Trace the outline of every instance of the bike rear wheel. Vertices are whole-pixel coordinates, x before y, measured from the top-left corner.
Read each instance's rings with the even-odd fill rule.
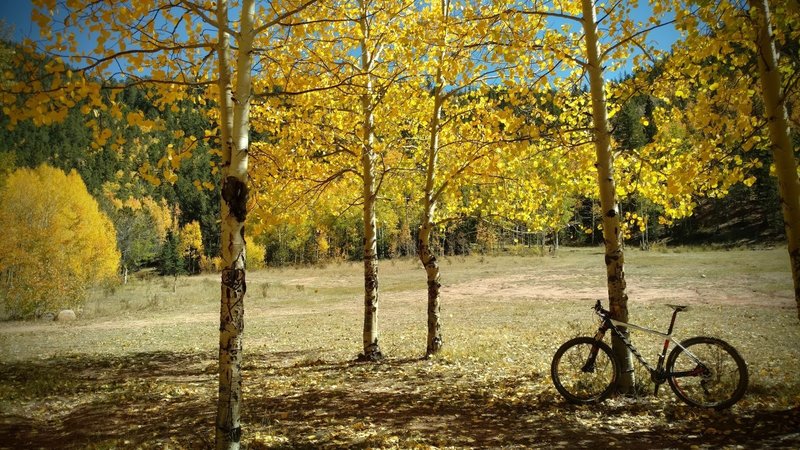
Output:
[[[748,375],[746,363],[735,348],[726,342],[716,338],[706,337],[694,337],[682,342],[680,347],[675,347],[668,357],[666,365],[667,379],[672,390],[683,401],[694,406],[721,409],[730,407],[742,398],[746,390],[748,382]]]
[[[559,393],[572,403],[584,404],[599,402],[605,399],[613,393],[618,375],[618,366],[608,345],[591,337],[578,337],[565,342],[556,352],[551,363],[551,376],[554,384]]]

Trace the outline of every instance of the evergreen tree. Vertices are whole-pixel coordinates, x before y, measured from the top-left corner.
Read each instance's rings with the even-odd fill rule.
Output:
[[[180,243],[179,238],[171,229],[167,234],[159,259],[159,274],[163,276],[171,275],[172,276],[177,276],[185,273],[185,265],[183,256],[180,251]]]

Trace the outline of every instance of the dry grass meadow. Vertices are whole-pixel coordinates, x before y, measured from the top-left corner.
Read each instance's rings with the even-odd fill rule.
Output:
[[[641,395],[586,407],[569,406],[558,396],[549,378],[549,361],[559,344],[573,336],[592,333],[597,325],[590,309],[595,299],[606,296],[603,257],[600,249],[562,249],[556,257],[495,256],[441,259],[445,350],[438,357],[424,361],[426,298],[424,273],[415,259],[380,262],[380,342],[387,360],[372,365],[353,362],[360,349],[362,319],[361,264],[348,262],[320,267],[273,269],[248,274],[244,364],[243,447],[251,449],[286,448],[730,448],[800,448],[800,330],[785,249],[628,251],[625,256],[632,322],[665,330],[670,315],[665,303],[691,304],[692,310],[679,316],[676,334],[681,338],[704,334],[720,337],[737,347],[749,365],[750,383],[747,396],[730,410],[718,412],[693,409],[679,402],[665,385],[656,398],[640,371]],[[217,275],[176,279],[138,279],[113,291],[96,291],[76,322],[0,322],[0,448],[207,448],[212,446],[216,391],[219,284]],[[658,351],[660,343],[634,333],[633,340],[648,359]]]

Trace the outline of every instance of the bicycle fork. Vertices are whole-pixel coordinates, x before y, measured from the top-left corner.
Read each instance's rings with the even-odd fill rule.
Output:
[[[582,372],[586,373],[590,373],[594,372],[595,368],[595,364],[597,356],[599,349],[599,345],[592,345],[586,362],[582,368]],[[606,321],[599,328],[596,334],[595,333],[594,340],[597,342],[601,342],[603,339],[606,331],[610,328]]]

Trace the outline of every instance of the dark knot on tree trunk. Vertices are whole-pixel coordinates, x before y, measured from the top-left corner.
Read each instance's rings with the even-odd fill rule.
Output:
[[[222,270],[222,285],[234,292],[243,295],[246,293],[246,274],[244,269],[233,269],[227,268]]]
[[[247,214],[247,204],[249,192],[248,188],[245,183],[233,176],[229,176],[223,181],[221,193],[223,199],[226,203],[231,213],[241,223],[245,222]]]

